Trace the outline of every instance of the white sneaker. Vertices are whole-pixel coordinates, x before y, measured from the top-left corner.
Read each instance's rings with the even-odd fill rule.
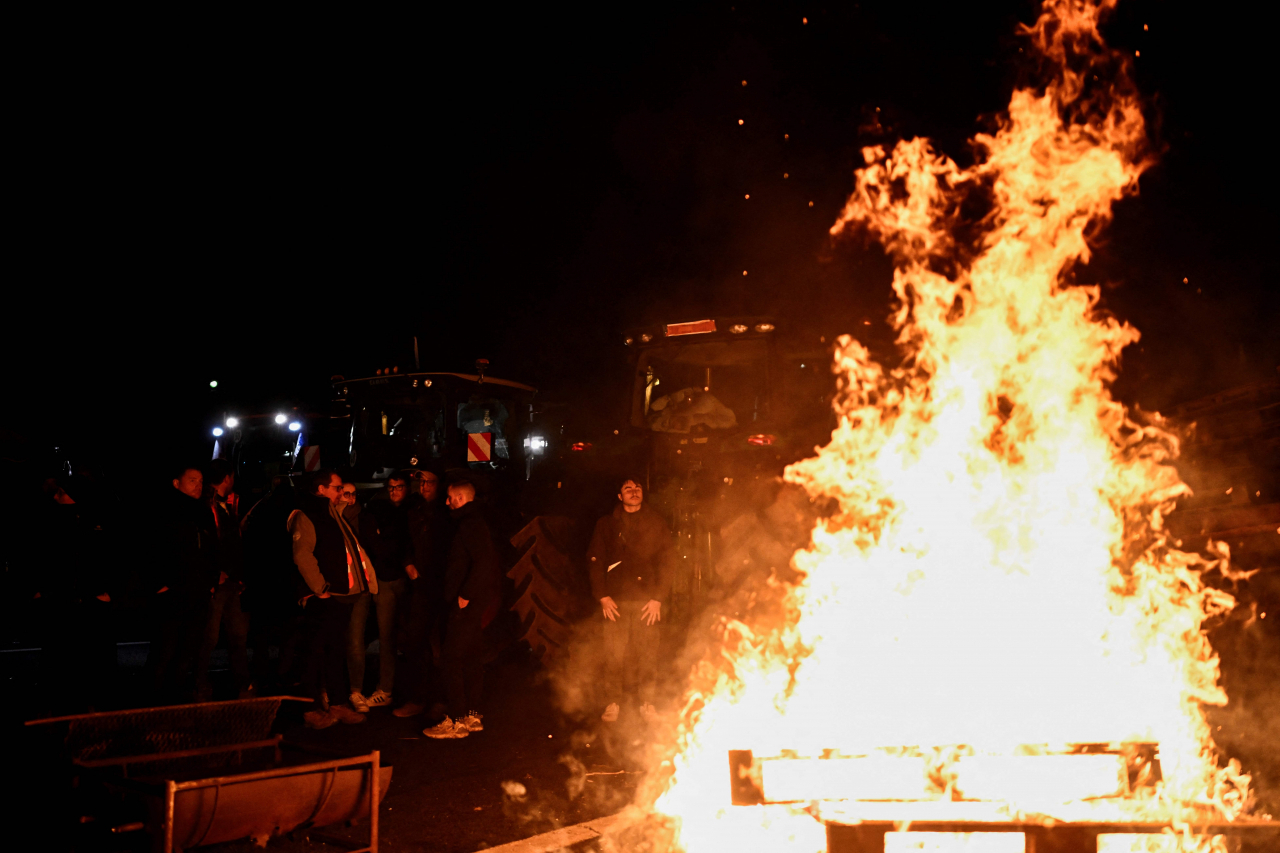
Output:
[[[645,703],[640,706],[640,714],[645,723],[655,723],[659,718],[655,706],[649,703]]]
[[[601,721],[612,723],[617,721],[620,710],[618,703],[610,703],[604,712],[601,716]]]
[[[366,704],[370,707],[380,707],[390,704],[392,700],[391,694],[379,689],[378,689],[366,699]]]
[[[457,721],[459,725],[465,726],[469,732],[476,732],[483,731],[482,715],[474,711],[470,711],[467,715],[461,718]]]
[[[456,723],[450,718],[446,716],[442,722],[433,727],[423,730],[423,734],[428,738],[439,739],[455,739],[467,737],[471,731],[460,721]]]
[[[352,708],[359,713],[367,713],[369,710],[369,704],[367,699],[359,691],[350,693],[349,700]]]

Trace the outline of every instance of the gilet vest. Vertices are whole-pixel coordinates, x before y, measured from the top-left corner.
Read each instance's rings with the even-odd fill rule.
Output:
[[[348,594],[350,590],[346,544],[341,528],[329,512],[329,502],[324,498],[300,500],[299,508],[311,522],[315,531],[316,540],[313,552],[322,575],[329,585],[332,594]]]

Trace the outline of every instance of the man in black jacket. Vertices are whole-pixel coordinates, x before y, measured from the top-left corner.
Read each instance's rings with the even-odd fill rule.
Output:
[[[250,677],[247,650],[249,618],[241,605],[244,588],[243,554],[237,496],[234,490],[235,476],[233,464],[219,457],[206,466],[206,502],[214,522],[217,538],[215,561],[219,570],[218,583],[210,604],[197,662],[197,701],[208,701],[213,695],[208,673],[212,654],[221,634],[225,640],[239,698],[249,698],[253,693]]]
[[[323,469],[308,476],[308,494],[298,499],[298,506],[288,518],[294,562],[301,576],[304,608],[304,687],[316,701],[316,708],[303,714],[308,727],[322,729],[339,722],[350,723],[364,722],[362,714],[336,703],[325,707],[327,698],[338,700],[347,695],[348,683],[345,655],[352,607],[356,598],[366,591],[377,593],[378,587],[375,568],[342,515],[342,479],[335,473]]]
[[[41,559],[33,562],[33,571],[28,575],[34,586],[45,672],[50,675],[51,689],[43,692],[44,707],[58,714],[79,712],[107,698],[116,666],[116,648],[113,631],[112,594],[119,598],[119,585],[113,575],[104,540],[109,524],[105,510],[90,490],[88,500],[78,501],[66,490],[73,485],[50,478],[44,482],[45,497],[29,534]]]
[[[589,575],[594,597],[600,601],[604,618],[602,638],[606,656],[604,683],[608,704],[601,720],[616,722],[620,709],[618,701],[626,693],[640,702],[640,713],[647,722],[655,717],[653,703],[660,638],[658,627],[663,601],[668,598],[674,566],[674,544],[670,530],[659,515],[643,505],[643,489],[638,479],[628,478],[621,483],[618,496],[619,502],[613,513],[598,520],[587,554]]]
[[[410,579],[410,597],[404,655],[403,683],[409,700],[392,712],[397,717],[411,717],[423,713],[438,692],[440,684],[439,672],[434,660],[440,653],[440,636],[446,610],[443,606],[445,570],[451,532],[445,508],[439,496],[437,475],[430,471],[417,471],[411,479],[412,493],[406,501],[408,523],[418,577]]]
[[[217,546],[217,536],[212,515],[202,498],[203,474],[199,467],[188,466],[177,472],[161,502],[160,525],[153,543],[156,549],[150,586],[152,607],[155,614],[155,630],[149,651],[147,664],[156,701],[179,695],[186,699],[192,690],[184,683],[192,668],[218,574],[214,556]]]
[[[425,736],[437,739],[461,738],[483,729],[482,716],[479,712],[484,670],[483,651],[483,629],[496,613],[501,597],[502,566],[489,526],[475,501],[475,487],[469,482],[458,482],[449,486],[447,503],[457,527],[447,560],[444,592],[448,615],[443,661],[448,714],[441,723],[424,731]]]
[[[396,617],[407,593],[409,580],[417,577],[407,512],[409,477],[394,473],[386,482],[386,500],[375,496],[358,514],[360,539],[368,548],[378,576],[378,592],[361,594],[355,601],[349,632],[348,667],[351,684],[350,700],[353,708],[361,712],[390,703],[395,679],[396,661]],[[379,679],[377,689],[367,698],[363,693],[367,647],[365,631],[371,606],[376,612],[379,641]],[[349,520],[351,511],[344,508],[343,517]]]

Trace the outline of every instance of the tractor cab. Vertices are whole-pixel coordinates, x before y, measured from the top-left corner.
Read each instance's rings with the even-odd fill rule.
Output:
[[[482,359],[475,374],[447,372],[401,372],[396,368],[377,371],[374,376],[349,379],[338,375],[332,378],[334,397],[326,448],[322,448],[325,466],[347,468],[358,485],[377,488],[395,470],[417,467],[480,472],[519,471],[522,479],[535,454],[528,445],[530,412],[536,389],[525,384],[485,375],[488,363]]]
[[[665,514],[677,536],[679,555],[673,597],[674,611],[697,609],[700,600],[714,583],[724,549],[719,532],[735,518],[772,501],[783,468],[830,432],[828,356],[825,347],[798,348],[795,341],[781,337],[772,317],[715,317],[632,329],[623,338],[633,355],[630,427],[644,441],[646,486],[652,506]]]

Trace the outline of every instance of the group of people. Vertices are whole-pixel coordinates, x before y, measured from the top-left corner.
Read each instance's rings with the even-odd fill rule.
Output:
[[[438,643],[448,715],[423,733],[432,738],[460,738],[483,729],[480,702],[484,671],[483,628],[495,617],[501,602],[503,567],[493,533],[475,501],[475,485],[464,480],[450,484],[447,491],[448,525],[437,502],[438,480],[428,472],[393,475],[386,481],[385,500],[372,499],[357,511],[354,488],[348,488],[336,473],[322,470],[308,476],[306,491],[287,520],[294,563],[302,581],[303,686],[318,704],[303,716],[308,726],[323,729],[338,722],[361,723],[370,708],[392,704],[397,675],[396,639],[403,633],[407,700],[392,712],[399,716],[416,716],[426,710],[434,638]],[[365,631],[370,609],[376,613],[380,646],[378,686],[369,696],[364,696]]]
[[[309,473],[291,487],[285,482],[241,517],[234,490],[234,473],[222,459],[176,472],[157,540],[160,548],[151,582],[155,625],[147,667],[156,697],[188,696],[194,666],[194,699],[210,699],[209,663],[220,636],[225,642],[240,697],[252,696],[259,689],[249,664],[250,624],[256,620],[254,655],[258,676],[284,681],[297,663],[301,688],[316,701],[303,718],[312,729],[363,722],[370,709],[402,700],[392,713],[406,717],[426,713],[436,692],[443,692],[448,715],[425,733],[432,738],[460,738],[483,729],[480,701],[484,670],[483,629],[496,615],[501,601],[503,566],[493,532],[476,502],[475,485],[462,479],[449,485],[443,506],[437,474],[419,470],[393,473],[367,502],[359,503],[355,486],[328,469]],[[366,695],[366,632],[373,614],[380,649],[376,687]],[[269,666],[269,646],[278,648],[277,665]]]
[[[502,547],[476,499],[476,485],[463,478],[443,490],[435,472],[414,469],[394,473],[365,501],[358,500],[357,486],[331,470],[312,471],[293,481],[281,477],[272,492],[242,513],[231,462],[218,459],[177,469],[146,531],[134,542],[144,606],[152,624],[146,671],[151,703],[211,700],[210,666],[219,640],[225,644],[236,691],[242,699],[260,692],[301,689],[316,702],[303,718],[312,729],[363,722],[370,709],[390,705],[395,716],[412,717],[436,711],[426,737],[455,740],[483,730],[484,632],[502,607],[505,562]],[[629,477],[619,484],[616,510],[598,521],[586,558],[590,587],[598,605],[604,658],[602,720],[614,723],[627,696],[644,719],[653,719],[661,619],[674,568],[674,539],[661,516],[644,505],[641,480]],[[90,624],[99,604],[112,602],[112,588],[92,580],[102,575],[81,571],[82,580],[52,599],[66,603],[66,630],[50,632],[64,639],[68,656],[92,657],[95,642],[114,661],[114,643],[96,642],[111,632]],[[52,538],[83,527],[84,509],[60,488],[51,489]],[[367,630],[376,622],[379,664],[372,691],[366,689]],[[68,576],[97,559],[78,551],[66,560]],[[79,643],[71,626],[77,623],[93,643]]]

